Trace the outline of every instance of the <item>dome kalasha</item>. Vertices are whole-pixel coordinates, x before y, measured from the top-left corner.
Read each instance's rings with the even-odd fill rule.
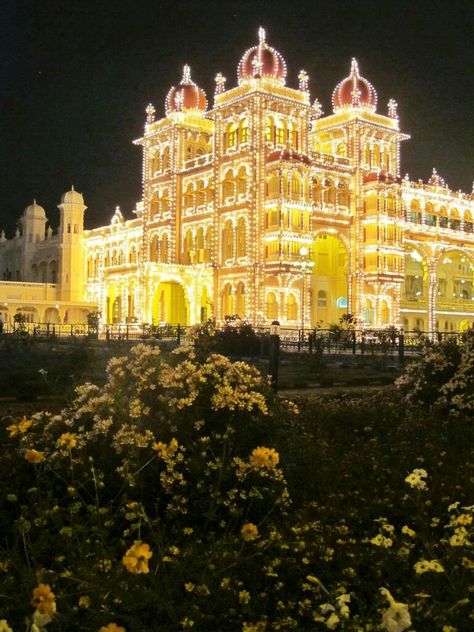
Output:
[[[191,71],[189,66],[185,65],[183,69],[183,77],[180,83],[176,86],[171,88],[166,98],[165,105],[166,114],[168,115],[172,112],[179,112],[188,110],[193,111],[205,112],[207,108],[207,100],[205,92],[191,80]]]
[[[357,60],[353,57],[351,65],[351,71],[350,75],[339,83],[334,90],[332,97],[333,108],[335,112],[342,109],[353,108],[364,108],[375,112],[377,101],[377,94],[374,88],[370,82],[360,75]]]
[[[267,77],[276,79],[284,84],[287,72],[286,63],[282,55],[276,50],[268,45],[265,40],[265,29],[259,28],[259,44],[247,50],[244,54],[239,63],[238,70],[238,83],[240,84],[247,79]]]

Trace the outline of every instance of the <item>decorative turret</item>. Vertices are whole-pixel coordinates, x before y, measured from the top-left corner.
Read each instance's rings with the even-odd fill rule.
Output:
[[[238,81],[239,85],[250,79],[267,78],[271,78],[284,85],[287,72],[286,62],[280,53],[266,43],[266,36],[264,28],[260,27],[258,32],[259,40],[259,44],[247,50],[241,59],[238,66]]]
[[[73,185],[70,191],[65,192],[58,207],[60,211],[60,221],[59,232],[60,246],[59,279],[61,300],[83,300],[84,270],[84,213],[86,209],[82,194],[76,191]]]
[[[189,65],[185,65],[183,69],[183,76],[181,82],[176,86],[171,88],[166,98],[165,105],[166,114],[169,115],[174,112],[184,112],[189,111],[203,114],[207,108],[207,100],[205,92],[191,80],[191,70]]]
[[[360,75],[357,60],[353,58],[351,64],[351,70],[350,75],[339,83],[334,90],[332,97],[333,110],[336,112],[347,109],[356,108],[366,109],[370,111],[375,111],[377,103],[377,95],[375,89],[372,84]]]

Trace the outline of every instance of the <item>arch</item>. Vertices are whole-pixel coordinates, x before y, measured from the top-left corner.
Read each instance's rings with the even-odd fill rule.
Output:
[[[233,258],[234,238],[232,220],[227,220],[224,225],[222,241],[222,257],[224,261],[228,260]]]
[[[267,180],[267,194],[269,199],[277,199],[280,195],[280,175],[276,172],[271,172]]]
[[[187,210],[194,208],[195,202],[195,191],[194,184],[195,183],[191,182],[187,184],[184,195],[184,209]]]
[[[337,189],[337,206],[349,207],[349,190],[347,184],[344,182],[339,182]]]
[[[427,202],[425,206],[425,223],[426,225],[435,227],[437,223],[437,218],[435,213],[433,204],[431,202]]]
[[[322,199],[323,191],[320,181],[316,178],[312,178],[311,189],[311,196],[314,204],[319,205],[322,203]]]
[[[246,240],[246,222],[245,218],[241,217],[237,222],[236,239],[236,245],[237,257],[244,257],[246,254],[246,247],[247,249]]]
[[[286,145],[288,138],[287,125],[285,121],[280,119],[277,123],[275,131],[275,143],[278,145]]]
[[[438,226],[441,228],[446,228],[449,226],[448,211],[446,206],[440,206],[438,210]]]
[[[278,319],[278,305],[277,296],[275,292],[271,291],[266,294],[266,318],[269,320],[274,320]]]
[[[416,249],[410,249],[405,254],[405,261],[404,266],[405,270],[404,285],[402,293],[402,302],[406,302],[408,307],[418,304],[427,309],[427,305],[429,289],[429,271],[427,262],[423,254]]]
[[[390,320],[391,311],[388,299],[384,298],[380,300],[380,310],[381,324],[383,325],[387,325],[390,323],[391,319]]]
[[[374,322],[374,314],[373,301],[370,297],[365,299],[364,310],[364,320],[365,324],[371,326]]]
[[[160,256],[162,264],[163,263],[168,263],[169,261],[169,238],[168,233],[164,232],[162,235],[161,242],[161,251]]]
[[[170,202],[169,191],[166,187],[162,192],[161,201],[161,208],[162,212],[166,212],[170,210]]]
[[[152,152],[151,157],[151,174],[152,176],[157,173],[161,170],[161,157],[159,148],[155,148]]]
[[[301,198],[302,190],[302,181],[301,174],[297,171],[293,170],[291,174],[291,179],[289,183],[289,197],[293,200],[298,200]]]
[[[311,291],[311,324],[316,324],[319,320],[326,326],[337,323],[342,315],[347,312],[347,308],[343,308],[341,298],[345,300],[346,306],[348,301],[349,251],[347,240],[341,235],[326,231],[316,232],[311,250],[314,264],[310,279]]]
[[[150,251],[149,255],[150,261],[154,262],[158,262],[158,256],[159,242],[158,235],[154,234],[151,239],[150,246]]]
[[[226,129],[225,136],[226,146],[228,150],[237,146],[237,128],[236,124],[232,122],[233,123],[229,123]]]
[[[234,197],[235,193],[235,179],[233,171],[230,168],[226,173],[224,178],[223,187],[223,194],[224,200]]]
[[[373,166],[380,167],[381,163],[381,154],[380,147],[378,143],[375,143],[373,147],[372,156],[372,162]]]
[[[236,313],[242,320],[245,316],[245,286],[243,282],[238,282],[236,290]]]
[[[189,316],[188,301],[183,285],[176,281],[170,280],[160,282],[156,287],[153,294],[152,305],[152,320],[153,324],[165,323],[173,325],[187,325]]]
[[[237,195],[240,197],[246,195],[247,189],[247,170],[243,165],[239,170],[237,176]]]
[[[421,204],[419,200],[415,199],[411,201],[410,206],[409,216],[408,220],[413,223],[417,224],[421,224],[422,220]]]
[[[162,154],[162,161],[161,166],[163,171],[169,170],[170,166],[170,150],[169,146],[166,146],[163,151]]]
[[[268,116],[266,120],[265,133],[265,141],[272,144],[273,146],[275,143],[275,125],[274,118],[270,116]]]
[[[203,285],[201,294],[200,315],[200,322],[205,323],[212,316],[212,312],[211,293],[209,288],[207,285]]]
[[[137,261],[137,249],[135,245],[131,245],[130,249],[129,250],[129,260],[128,258],[129,263],[136,263]]]
[[[121,298],[119,292],[119,288],[114,284],[110,284],[107,289],[106,296],[106,324],[115,324],[120,322],[122,314]]]
[[[324,181],[324,191],[323,195],[324,203],[327,204],[334,205],[336,202],[336,192],[333,180],[329,178]]]
[[[239,125],[239,144],[245,145],[244,144],[248,143],[249,139],[249,126],[248,119],[244,118],[240,120]]]
[[[292,321],[296,321],[298,318],[298,306],[296,297],[293,293],[289,293],[287,297],[287,320]]]
[[[474,232],[474,228],[473,219],[471,212],[467,209],[464,213],[464,231],[468,233],[472,233]]]
[[[465,311],[472,310],[474,294],[474,257],[471,253],[467,253],[461,249],[455,248],[451,248],[441,252],[436,261],[435,271],[436,277],[436,307],[442,311],[450,311],[455,306],[457,310]],[[449,321],[450,327],[455,330],[457,326],[456,317],[450,315],[445,317]]]
[[[342,157],[347,157],[347,146],[345,142],[339,142],[337,145],[336,150],[336,154]]]
[[[222,309],[221,311],[223,319],[224,319],[228,316],[234,315],[233,297],[232,292],[232,287],[230,283],[226,283],[222,289],[221,298],[221,305]]]
[[[195,248],[193,229],[189,229],[185,231],[184,242],[184,262],[189,264],[190,263],[194,263]]]
[[[45,310],[44,322],[48,324],[60,324],[61,321],[58,309],[56,308],[51,307]]]
[[[159,213],[160,205],[159,195],[157,191],[156,190],[153,194],[151,202],[151,211],[152,215],[157,215],[155,214]]]

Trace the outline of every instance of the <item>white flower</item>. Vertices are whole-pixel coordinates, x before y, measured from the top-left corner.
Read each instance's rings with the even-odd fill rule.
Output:
[[[382,628],[387,632],[402,632],[411,626],[411,618],[409,613],[407,604],[396,602],[390,592],[385,588],[381,588],[380,592],[386,597],[390,604],[388,609],[383,613],[382,620]]]

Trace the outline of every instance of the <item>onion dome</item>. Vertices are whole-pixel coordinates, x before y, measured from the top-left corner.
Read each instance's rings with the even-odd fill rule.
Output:
[[[165,110],[167,115],[173,112],[193,111],[200,112],[205,112],[207,107],[207,100],[205,92],[194,83],[191,78],[191,71],[189,65],[185,65],[183,69],[183,76],[181,82],[176,86],[171,88],[168,93],[165,102]]]
[[[285,148],[285,149],[273,151],[267,157],[267,163],[277,161],[286,161],[297,162],[302,163],[306,165],[310,165],[311,161],[310,157],[306,154],[300,153],[290,148]]]
[[[335,112],[345,109],[354,108],[363,108],[371,111],[375,111],[377,103],[377,95],[375,89],[372,84],[360,75],[357,60],[353,57],[351,65],[351,71],[350,75],[339,83],[334,90],[332,97],[333,108]]]
[[[61,204],[77,204],[84,205],[84,202],[82,194],[74,190],[74,186],[72,186],[70,191],[64,193],[61,199]]]
[[[286,63],[284,59],[280,53],[266,43],[265,38],[265,31],[261,26],[258,31],[259,39],[259,44],[247,50],[241,59],[238,66],[238,81],[239,85],[244,81],[248,79],[266,77],[276,79],[279,83],[284,84],[287,72]]]
[[[33,200],[33,203],[25,208],[24,213],[24,217],[40,219],[38,218],[46,218],[46,216],[44,208],[36,203],[36,200]]]

